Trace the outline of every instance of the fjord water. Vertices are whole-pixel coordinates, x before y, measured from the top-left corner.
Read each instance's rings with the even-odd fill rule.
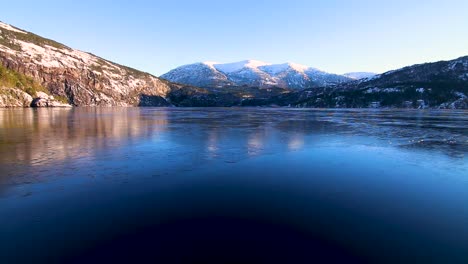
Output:
[[[0,109],[0,262],[67,262],[86,263],[98,261],[154,259],[164,263],[193,262],[289,263],[334,262],[357,263],[373,262],[468,263],[468,111],[410,110],[335,110],[236,108],[74,108],[70,109]]]

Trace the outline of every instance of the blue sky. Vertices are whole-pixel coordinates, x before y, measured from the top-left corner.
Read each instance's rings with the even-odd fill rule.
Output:
[[[341,73],[352,71],[367,71],[382,72],[411,64],[456,58],[468,54],[468,0],[425,1],[419,0],[367,1],[363,0],[347,1],[343,0],[313,1],[308,0],[259,1],[251,0],[221,1],[204,0],[130,1],[107,0],[99,1],[76,0],[44,1],[21,0],[2,4],[0,10],[0,20],[24,29],[58,41],[77,49],[88,51],[110,60],[158,75],[178,66],[201,61],[233,62],[248,59],[255,59],[273,63],[294,62],[319,68],[330,72]]]

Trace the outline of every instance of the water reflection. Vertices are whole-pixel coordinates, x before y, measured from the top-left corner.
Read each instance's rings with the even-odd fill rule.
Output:
[[[221,157],[233,159],[286,150],[299,150],[318,141],[314,136],[333,135],[338,136],[345,142],[347,136],[364,136],[379,139],[385,144],[407,148],[418,148],[444,152],[454,158],[464,158],[468,150],[468,116],[466,112],[422,111],[401,111],[337,110],[306,111],[268,109],[167,109],[128,108],[76,108],[72,109],[0,109],[0,164],[7,165],[14,164],[36,166],[45,165],[69,159],[76,159],[95,156],[100,151],[145,142],[153,142],[153,148],[158,149],[157,139],[163,138],[201,156],[214,158]]]
[[[249,156],[255,156],[261,154],[261,153],[264,149],[265,140],[267,136],[265,130],[261,130],[259,129],[254,132],[249,134],[248,136],[247,145],[247,149]]]
[[[304,145],[304,135],[295,133],[293,133],[290,137],[288,143],[288,149],[291,150],[300,150]]]
[[[80,158],[94,155],[97,150],[116,147],[124,144],[128,144],[137,139],[143,140],[156,137],[162,133],[167,127],[167,119],[166,112],[162,111],[149,115],[135,109],[118,108],[114,109],[104,108],[77,108],[73,109],[5,109],[0,111],[0,163],[7,164],[28,164],[32,166],[37,166],[72,158]]]

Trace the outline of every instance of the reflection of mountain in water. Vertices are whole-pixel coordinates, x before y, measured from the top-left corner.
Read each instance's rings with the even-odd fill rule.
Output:
[[[0,111],[0,154],[0,163],[17,163],[22,164],[27,163],[33,166],[53,163],[68,159],[76,159],[94,155],[97,150],[115,147],[126,144],[137,138],[150,138],[156,136],[166,129],[167,122],[166,113],[159,111],[151,114],[145,113],[136,108],[78,108],[74,109],[7,109]]]

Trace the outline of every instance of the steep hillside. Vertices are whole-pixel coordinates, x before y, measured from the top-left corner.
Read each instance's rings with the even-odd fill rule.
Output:
[[[27,76],[36,85],[31,85],[30,81],[17,83],[10,81],[3,81],[0,94],[20,94],[24,92],[34,98],[40,98],[33,89],[39,89],[45,93],[75,106],[135,106],[148,103],[148,98],[158,98],[162,100],[149,100],[157,105],[170,105],[165,99],[171,89],[171,84],[149,74],[108,61],[92,54],[76,50],[59,43],[19,29],[7,24],[0,22],[0,64],[13,75],[20,76]],[[11,98],[3,96],[3,106],[27,106],[28,99],[24,103],[4,98]]]
[[[274,104],[299,107],[322,107],[359,108],[369,107],[374,108],[384,107],[407,108],[433,108],[468,109],[468,55],[454,60],[415,65],[392,71],[369,78],[330,87],[310,89],[279,96],[272,98],[265,102],[255,102],[255,104]]]

